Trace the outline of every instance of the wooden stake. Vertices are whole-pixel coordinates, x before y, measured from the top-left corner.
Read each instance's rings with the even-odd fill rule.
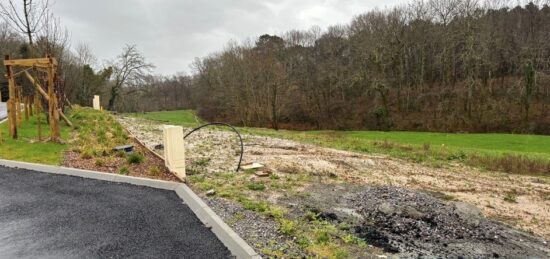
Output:
[[[22,119],[21,102],[21,87],[19,86],[17,87],[16,88],[16,104],[17,122],[17,126],[20,127],[21,127]]]
[[[6,65],[6,76],[8,80],[9,97],[8,104],[8,118],[9,136],[16,140],[17,136],[16,115],[15,109],[16,111],[15,92],[15,81],[13,77],[13,73],[12,66],[10,65]],[[10,59],[9,55],[6,55],[5,58],[4,62],[8,61]]]
[[[50,141],[55,142],[59,142],[60,138],[59,123],[58,125],[59,118],[59,114],[57,108],[57,100],[54,90],[54,81],[55,71],[53,63],[52,61],[48,67],[48,94],[49,98],[48,109],[49,116],[50,136]],[[52,58],[48,57],[50,60]]]
[[[35,100],[34,100],[36,116],[37,126],[38,136],[38,140],[40,141],[42,140],[41,123],[41,114],[40,99],[40,95],[38,94],[38,90],[36,90],[35,95]]]
[[[29,96],[29,112],[30,116],[33,116],[34,114],[33,108],[34,102],[34,98],[33,96]]]
[[[29,101],[29,96],[25,96],[23,99],[24,101],[25,117],[25,121],[28,121],[30,116],[29,111],[29,106],[30,108]]]

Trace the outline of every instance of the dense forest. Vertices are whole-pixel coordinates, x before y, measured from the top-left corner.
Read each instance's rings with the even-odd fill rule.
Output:
[[[222,120],[241,125],[280,128],[317,129],[362,129],[479,132],[525,132],[550,134],[550,6],[529,4],[512,8],[480,5],[476,1],[462,0],[432,0],[428,1],[416,1],[410,5],[385,11],[371,11],[356,17],[348,25],[330,27],[324,32],[317,28],[306,31],[291,31],[280,36],[263,35],[255,43],[231,44],[223,51],[196,61],[195,102],[200,115],[208,120]]]
[[[347,24],[322,29],[317,26],[305,31],[291,31],[278,35],[263,35],[256,39],[238,43],[231,40],[222,51],[194,60],[192,73],[163,76],[151,74],[154,67],[141,55],[135,45],[124,46],[120,55],[102,64],[98,63],[88,45],[71,46],[68,34],[55,18],[44,20],[40,30],[30,33],[19,31],[6,20],[0,24],[0,52],[16,58],[34,56],[54,55],[61,63],[55,83],[62,86],[58,97],[66,103],[90,106],[94,94],[99,94],[106,109],[123,112],[181,109],[196,109],[202,118],[212,121],[222,121],[245,126],[268,127],[279,129],[348,129],[471,132],[504,132],[550,134],[550,6],[538,2],[514,6],[494,1],[481,2],[473,0],[416,0],[407,5],[385,10],[373,10],[355,17]]]

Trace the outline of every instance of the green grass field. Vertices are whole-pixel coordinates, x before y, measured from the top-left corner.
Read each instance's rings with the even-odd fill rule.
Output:
[[[8,128],[7,122],[0,124],[0,129],[2,136],[3,142],[0,146],[0,158],[4,159],[46,164],[55,165],[59,165],[62,160],[62,152],[67,149],[67,145],[48,142],[38,142],[37,123],[36,116],[32,116],[28,121],[23,121],[21,125],[18,129],[18,139],[11,139],[8,135]],[[45,116],[41,114],[42,139],[47,139],[49,136],[49,128],[45,120]],[[61,123],[61,138],[66,141],[69,135],[70,128]]]
[[[174,111],[149,112],[145,113],[134,113],[128,114],[135,117],[137,117],[157,121],[164,122],[177,125],[189,126],[190,127],[197,126],[200,122],[198,118],[192,110],[178,110]]]
[[[420,162],[426,162],[438,165],[446,161],[458,161],[488,169],[531,174],[550,174],[550,136],[510,134],[463,134],[396,131],[392,132],[372,131],[294,131],[257,128],[239,128],[243,133],[254,134],[289,139],[339,149],[363,152],[388,154],[392,156],[410,159]],[[130,114],[134,116],[176,125],[193,126],[198,125],[198,120],[193,111],[186,110],[178,111],[156,112],[134,114]]]
[[[453,150],[460,150],[474,152],[502,154],[509,153],[527,155],[542,158],[550,159],[550,136],[507,134],[462,134],[396,131],[392,132],[370,131],[308,131],[310,132],[298,133],[317,137],[328,140],[341,140],[348,145],[357,146],[366,145],[374,141],[388,141],[396,143],[420,147],[428,145],[432,148],[445,148]]]

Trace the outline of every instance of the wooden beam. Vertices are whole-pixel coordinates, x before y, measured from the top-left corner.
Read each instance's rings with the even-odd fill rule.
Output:
[[[38,81],[34,79],[34,78],[31,74],[26,71],[24,71],[24,73],[27,78],[43,97],[49,102],[49,98],[48,94],[44,91],[42,87],[38,82]]]
[[[59,114],[61,117],[65,122],[68,126],[73,127],[73,125],[69,119],[67,118],[61,109],[58,109]]]
[[[45,58],[25,59],[4,60],[4,65],[30,67],[37,66],[35,67],[49,68],[51,64],[52,65],[57,66],[57,62],[55,58],[50,58]]]

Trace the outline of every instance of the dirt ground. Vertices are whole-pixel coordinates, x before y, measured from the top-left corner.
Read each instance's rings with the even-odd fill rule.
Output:
[[[453,164],[438,168],[380,155],[363,154],[324,148],[292,141],[259,136],[245,136],[245,149],[244,162],[258,162],[264,164],[272,171],[285,173],[298,172],[314,175],[329,175],[344,183],[362,184],[372,186],[392,186],[431,192],[444,199],[462,201],[476,206],[484,216],[501,221],[513,227],[532,233],[550,240],[550,181],[546,178],[483,171],[458,164]],[[214,172],[218,171],[227,172],[234,170],[237,161],[238,149],[236,138],[233,132],[206,129],[197,132],[186,140],[186,157],[189,165],[206,158],[210,161],[207,170]],[[162,124],[141,119],[125,117],[117,117],[118,121],[135,136],[151,148],[162,142]]]
[[[135,139],[131,139],[131,143],[134,147],[134,152],[138,152],[144,156],[144,162],[137,164],[128,164],[125,157],[111,156],[96,158],[92,158],[86,159],[82,158],[80,154],[72,151],[69,151],[64,154],[64,158],[63,165],[67,167],[113,173],[120,173],[120,169],[124,166],[128,167],[128,172],[124,174],[131,176],[142,177],[170,181],[181,181],[165,167],[163,160],[151,153],[145,148],[138,143]],[[101,163],[96,162],[99,159]],[[156,168],[153,171],[152,168]]]

